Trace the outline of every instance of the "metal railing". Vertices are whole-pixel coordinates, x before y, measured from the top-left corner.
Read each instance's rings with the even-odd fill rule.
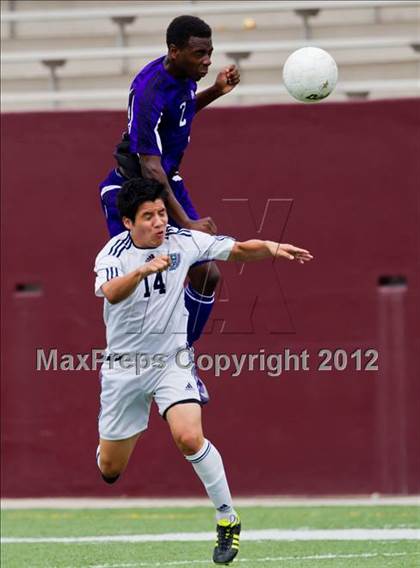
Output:
[[[125,108],[128,95],[128,89],[97,89],[93,90],[79,90],[56,92],[46,91],[42,92],[4,93],[2,97],[2,104],[19,103],[43,103],[48,102],[53,103],[115,101],[121,101],[122,108]],[[350,98],[367,98],[371,93],[380,92],[391,93],[405,91],[412,91],[420,94],[420,79],[398,79],[392,80],[350,81],[341,81],[336,85],[335,93],[343,94]],[[284,85],[279,82],[279,84],[264,84],[240,85],[228,95],[233,104],[237,104],[237,100],[246,96],[259,97],[282,95],[287,93]],[[293,102],[291,96],[289,102]]]
[[[406,47],[415,47],[420,46],[420,38],[409,38],[401,37],[367,38],[349,38],[341,39],[337,38],[325,39],[320,38],[312,41],[300,40],[240,42],[218,43],[216,49],[218,53],[258,53],[283,51],[288,52],[309,45],[314,45],[328,50]],[[109,47],[59,50],[4,52],[1,56],[1,63],[17,63],[40,62],[47,60],[95,60],[120,58],[151,57],[162,55],[166,52],[164,46],[146,46],[142,47]]]
[[[157,46],[147,46],[145,47],[119,47],[74,49],[49,51],[4,53],[1,56],[1,63],[40,63],[48,69],[51,91],[57,91],[59,87],[58,69],[64,67],[69,60],[101,60],[122,59],[122,73],[129,71],[127,63],[130,58],[142,58],[157,57],[164,54],[164,48]],[[314,42],[301,40],[253,42],[241,42],[223,43],[217,45],[217,52],[225,54],[227,58],[231,59],[240,67],[243,60],[248,59],[253,53],[286,52],[291,52],[303,46],[315,44],[319,47],[329,50],[337,50],[408,47],[419,53],[420,47],[420,38],[412,38],[396,37],[394,38],[371,38],[319,39]]]
[[[329,0],[287,1],[264,1],[236,2],[190,3],[167,5],[161,5],[157,2],[150,6],[124,7],[89,9],[22,11],[4,11],[1,16],[2,22],[42,22],[95,19],[108,19],[112,17],[135,16],[133,17],[178,16],[184,9],[193,15],[228,14],[238,14],[242,13],[251,14],[313,9],[349,9],[395,7],[407,7],[419,5],[416,0],[407,1],[389,0]]]

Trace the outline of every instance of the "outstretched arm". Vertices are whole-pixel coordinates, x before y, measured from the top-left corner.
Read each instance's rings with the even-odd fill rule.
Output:
[[[235,242],[229,257],[228,258],[229,261],[240,261],[244,262],[249,261],[260,260],[268,258],[282,258],[290,260],[297,260],[301,264],[314,258],[306,249],[299,248],[289,244],[282,244],[275,242],[254,239],[242,242]]]
[[[170,260],[168,255],[163,255],[153,259],[126,275],[114,278],[110,280],[102,285],[102,291],[106,299],[112,304],[118,303],[124,300],[130,296],[144,278],[151,274],[164,271],[170,266]]]
[[[240,81],[240,75],[239,71],[235,65],[227,67],[217,75],[214,85],[198,93],[196,97],[196,112],[197,112],[218,98],[230,92]]]

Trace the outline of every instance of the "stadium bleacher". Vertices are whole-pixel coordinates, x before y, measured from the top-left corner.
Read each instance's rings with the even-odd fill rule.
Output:
[[[124,108],[129,80],[147,61],[165,52],[164,33],[169,20],[177,14],[194,13],[203,17],[213,27],[215,50],[212,69],[202,86],[210,84],[221,66],[233,61],[241,64],[242,84],[230,96],[217,101],[217,105],[248,104],[291,101],[281,82],[281,68],[289,53],[302,45],[313,44],[331,51],[339,66],[339,81],[336,91],[329,100],[343,100],[356,97],[382,98],[420,95],[420,3],[415,1],[339,2],[335,1],[237,2],[149,2],[121,1],[116,5],[107,6],[100,2],[52,2],[17,0],[2,3],[2,111],[12,111],[55,108]]]

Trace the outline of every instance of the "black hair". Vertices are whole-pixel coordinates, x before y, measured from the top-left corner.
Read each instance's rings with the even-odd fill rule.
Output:
[[[117,206],[121,217],[127,217],[134,223],[139,206],[145,202],[150,201],[154,201],[159,198],[165,201],[167,197],[167,192],[163,184],[158,181],[153,179],[137,178],[132,178],[124,183],[117,195]]]
[[[197,17],[188,15],[183,15],[175,18],[168,26],[166,34],[166,40],[168,48],[172,44],[181,49],[186,46],[190,37],[211,38],[212,31],[209,25],[201,19]]]

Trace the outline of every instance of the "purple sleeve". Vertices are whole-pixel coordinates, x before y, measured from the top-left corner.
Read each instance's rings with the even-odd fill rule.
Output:
[[[128,130],[130,138],[130,151],[137,154],[154,155],[160,156],[162,152],[162,147],[158,127],[162,116],[164,105],[163,97],[157,88],[156,83],[152,80],[145,85],[132,87],[129,95],[128,116]]]

